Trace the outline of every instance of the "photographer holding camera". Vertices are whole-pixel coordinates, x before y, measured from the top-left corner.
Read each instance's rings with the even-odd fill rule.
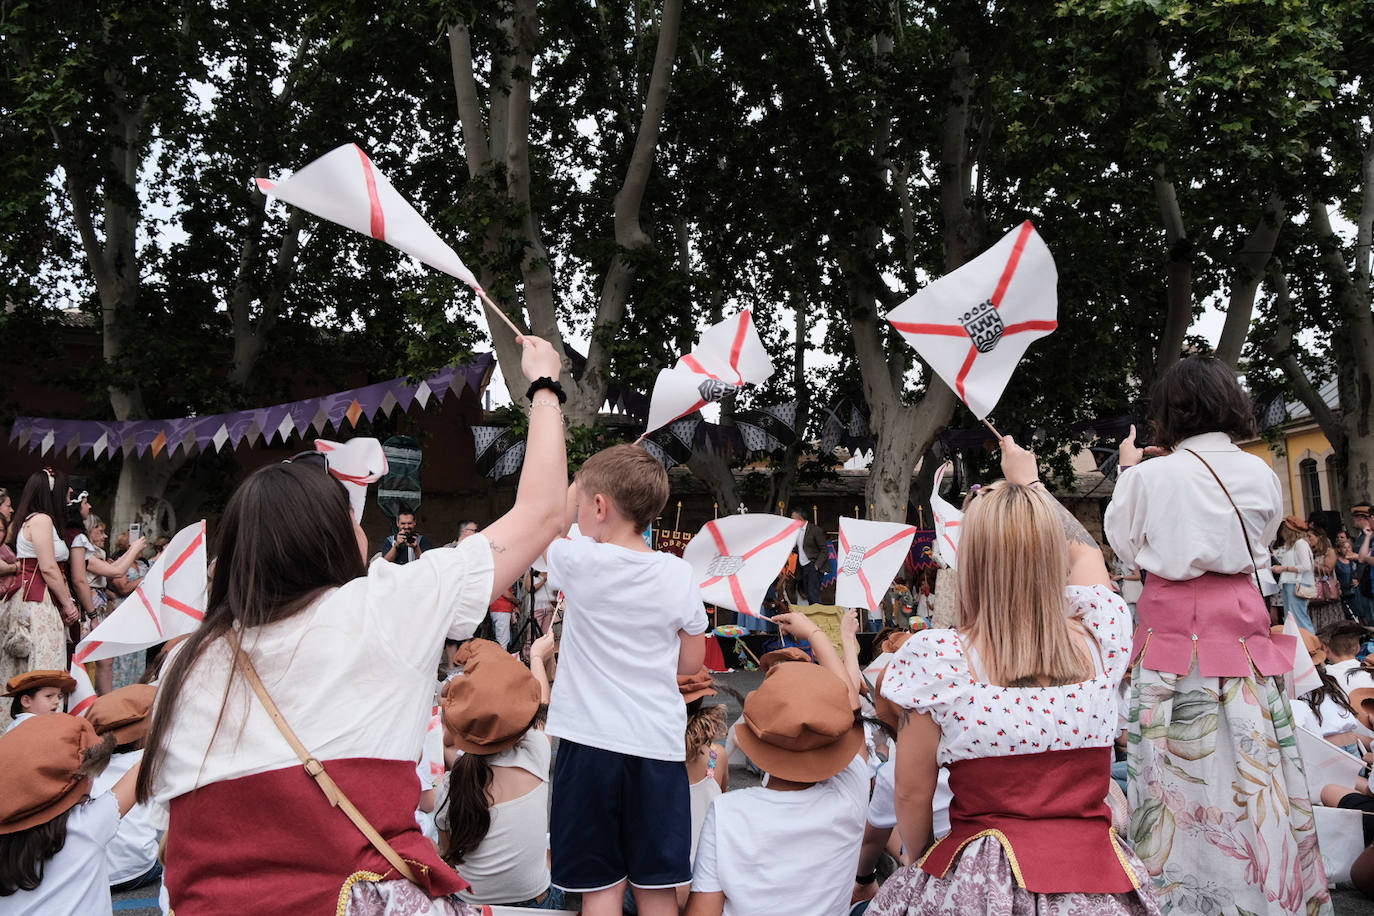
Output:
[[[397,533],[387,538],[383,545],[383,557],[386,561],[402,565],[419,558],[431,545],[427,537],[415,531],[416,522],[414,512],[402,512],[397,515]]]

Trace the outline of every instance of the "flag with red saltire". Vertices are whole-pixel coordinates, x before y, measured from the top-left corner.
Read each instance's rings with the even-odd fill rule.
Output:
[[[750,310],[746,309],[736,315],[708,328],[702,335],[696,348],[682,358],[671,368],[660,371],[652,391],[646,433],[650,433],[675,420],[720,400],[747,384],[759,384],[773,373],[773,366],[755,328]]]
[[[443,242],[412,205],[401,196],[360,147],[350,143],[339,147],[308,164],[287,178],[279,180],[256,179],[261,192],[328,220],[387,243],[426,264],[450,275],[476,290],[480,288],[475,277],[449,245]]]
[[[878,611],[882,599],[905,559],[917,529],[909,525],[840,517],[835,604],[842,607],[861,607]]]
[[[943,477],[950,464],[945,464],[936,472],[930,502],[935,523],[935,550],[940,560],[951,568],[958,569],[957,555],[960,529],[963,516],[962,511],[943,499],[939,493]]]
[[[315,440],[315,449],[326,455],[329,473],[343,483],[349,495],[355,521],[361,524],[368,484],[376,482],[386,475],[389,466],[386,455],[379,441],[371,437],[355,437],[344,443],[320,439]]]
[[[132,594],[76,647],[73,660],[77,665],[143,650],[172,638],[192,632],[204,617],[207,599],[207,573],[206,526],[203,519],[177,533]]]
[[[985,419],[995,406],[1029,344],[1057,328],[1057,272],[1048,247],[1027,220],[983,254],[928,285],[887,314],[891,324],[980,419]]]
[[[746,514],[725,517],[707,523],[687,545],[682,556],[693,568],[704,602],[727,608],[750,616],[761,617],[760,609],[768,588],[778,576],[795,544],[798,531],[804,523],[800,520],[765,514]]]
[[[70,665],[69,673],[76,683],[76,688],[67,699],[68,712],[72,715],[84,715],[97,698],[96,692],[84,666],[74,661]]]

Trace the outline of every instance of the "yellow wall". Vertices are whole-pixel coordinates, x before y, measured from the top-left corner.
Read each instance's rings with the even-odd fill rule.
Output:
[[[1264,460],[1271,465],[1280,476],[1283,487],[1285,512],[1305,518],[1312,507],[1305,505],[1298,463],[1308,456],[1317,460],[1323,500],[1322,508],[1328,510],[1338,508],[1339,495],[1336,481],[1327,475],[1326,458],[1332,450],[1328,440],[1317,426],[1305,426],[1285,431],[1284,455],[1276,455],[1265,440],[1260,439],[1241,445],[1243,450]]]

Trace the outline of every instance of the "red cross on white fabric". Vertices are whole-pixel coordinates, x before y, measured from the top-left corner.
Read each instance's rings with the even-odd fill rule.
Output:
[[[681,357],[673,367],[659,372],[651,395],[646,434],[720,399],[728,388],[761,383],[773,373],[773,366],[755,328],[750,310],[746,309],[706,329],[693,351]],[[700,389],[707,382],[719,383],[721,390],[712,398]]]
[[[719,555],[723,557],[739,557],[743,563],[747,563],[749,559],[764,550],[783,541],[794,540],[797,532],[804,525],[803,521],[794,519],[787,527],[741,554],[732,553],[726,542],[717,521],[708,522],[703,529],[711,535]],[[738,574],[746,569],[743,565],[739,570],[726,576],[714,576],[699,583],[701,588],[706,588],[724,580],[729,584],[731,594],[736,603],[735,610],[740,613],[763,619],[763,616],[745,594]]]
[[[990,298],[993,308],[999,308],[1014,274],[1033,228],[1031,222],[1024,222],[1021,227],[1011,255],[1008,259],[995,291]],[[968,331],[960,325],[892,321],[893,327],[904,333],[965,337],[969,336]],[[1005,337],[1028,331],[1040,331],[1053,332],[1057,327],[1057,320],[1031,320],[1005,326],[1001,336]],[[965,382],[979,354],[977,347],[971,344],[956,381],[956,391],[961,400],[965,400]]]
[[[867,608],[874,610],[880,606],[879,600],[875,597],[873,587],[862,564],[877,553],[887,548],[905,541],[909,543],[917,531],[914,526],[909,526],[867,549],[856,573],[856,577],[863,588],[868,602]],[[842,523],[841,525],[839,533],[840,567],[844,566],[844,560],[851,548]],[[887,591],[884,585],[883,592]]]

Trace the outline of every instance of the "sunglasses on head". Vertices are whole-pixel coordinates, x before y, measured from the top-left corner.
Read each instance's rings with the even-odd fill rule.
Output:
[[[290,458],[284,459],[282,463],[290,464],[293,463],[301,463],[317,465],[327,473],[329,468],[328,461],[326,454],[315,450],[309,450],[298,453]]]

